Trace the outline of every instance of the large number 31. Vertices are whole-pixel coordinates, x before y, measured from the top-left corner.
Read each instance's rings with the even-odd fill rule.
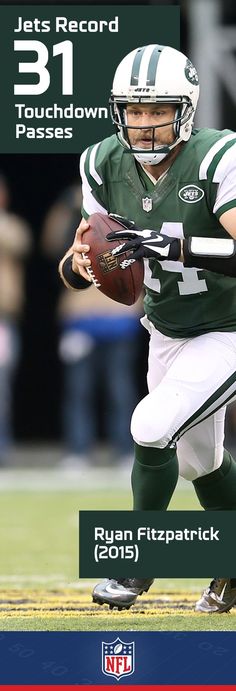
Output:
[[[200,279],[198,275],[201,269],[198,270],[193,268],[185,268],[181,262],[180,262],[166,260],[161,262],[161,266],[164,271],[175,272],[179,293],[181,295],[189,295],[204,292],[208,290],[205,279]],[[183,223],[175,223],[165,222],[162,226],[160,232],[169,236],[182,238],[184,237],[183,230]],[[159,293],[161,292],[161,280],[152,277],[152,273],[148,261],[145,261],[145,275],[144,282],[146,286],[150,288],[150,289]],[[178,280],[177,274],[182,274],[182,279]]]
[[[39,79],[38,84],[14,84],[14,94],[19,95],[38,95],[44,93],[48,88],[50,84],[50,74],[46,66],[48,62],[49,55],[48,50],[43,42],[35,40],[14,40],[14,51],[32,51],[37,53],[38,59],[33,62],[19,62],[19,73],[32,73],[38,75]],[[73,42],[66,40],[53,45],[53,57],[62,54],[62,95],[73,95]]]

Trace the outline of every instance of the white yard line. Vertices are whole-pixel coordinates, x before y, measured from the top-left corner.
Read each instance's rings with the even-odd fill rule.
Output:
[[[8,469],[10,470],[2,469],[0,472],[0,491],[48,491],[52,492],[74,490],[100,490],[124,488],[127,484],[130,472],[126,470],[105,468],[90,468],[87,470],[78,470],[68,471],[56,469]]]
[[[4,583],[7,583],[7,586],[13,585],[19,585],[21,588],[24,583],[35,585],[35,583],[44,585],[50,583],[57,584],[58,587],[63,588],[67,588],[77,590],[82,590],[87,588],[91,588],[92,583],[97,581],[93,579],[84,581],[86,580],[79,579],[78,581],[74,581],[70,582],[66,580],[66,576],[63,574],[53,574],[49,576],[43,576],[38,574],[30,575],[12,575],[4,574],[0,576],[0,587],[2,587]]]
[[[112,490],[123,489],[129,487],[130,477],[130,469],[112,468],[103,467],[97,468],[93,467],[86,470],[70,470],[52,469],[44,468],[43,470],[38,468],[30,469],[0,469],[0,492],[9,491],[41,491],[48,492],[84,490],[88,490],[92,491],[97,490]],[[189,483],[180,479],[179,482],[181,489],[189,489]]]

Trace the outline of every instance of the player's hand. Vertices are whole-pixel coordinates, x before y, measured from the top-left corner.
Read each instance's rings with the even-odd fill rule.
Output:
[[[154,258],[160,261],[165,260],[179,260],[181,253],[181,243],[180,239],[171,237],[161,234],[156,231],[147,229],[143,230],[137,229],[128,229],[109,233],[106,239],[110,241],[118,238],[121,239],[128,240],[128,242],[124,242],[123,244],[112,250],[112,254],[118,256],[130,251],[132,253],[129,259],[126,258],[124,262],[120,264],[121,268],[126,268],[135,261],[141,258]],[[129,228],[131,226],[123,226]]]
[[[86,256],[90,248],[88,244],[83,243],[82,235],[89,227],[88,222],[84,219],[82,219],[76,231],[74,241],[70,251],[73,252],[72,265],[72,270],[80,275],[89,282],[91,282],[91,279],[86,270],[86,267],[89,267],[91,265],[91,261]]]

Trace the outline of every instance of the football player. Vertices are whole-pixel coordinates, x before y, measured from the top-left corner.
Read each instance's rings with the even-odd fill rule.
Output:
[[[236,280],[235,240],[236,231],[236,133],[228,130],[192,129],[199,92],[199,83],[196,69],[184,54],[168,46],[148,45],[133,50],[119,64],[115,74],[110,101],[111,117],[118,133],[88,148],[81,157],[81,174],[83,186],[83,219],[76,233],[74,243],[61,262],[60,271],[65,284],[76,289],[86,288],[90,280],[86,270],[91,261],[83,255],[89,248],[82,242],[82,233],[88,226],[86,219],[94,212],[124,216],[119,236],[124,241],[118,252],[131,251],[130,261],[143,257],[145,264],[145,291],[143,325],[150,333],[150,344],[147,379],[149,392],[134,410],[131,423],[135,457],[132,475],[134,510],[167,510],[179,475],[192,482],[201,506],[207,510],[236,510],[236,463],[224,447],[224,422],[226,405],[236,397]],[[131,606],[142,592],[148,590],[154,579],[107,579],[96,586],[93,593],[94,601],[124,608]],[[195,606],[202,612],[224,612],[236,604],[236,579],[215,578]]]

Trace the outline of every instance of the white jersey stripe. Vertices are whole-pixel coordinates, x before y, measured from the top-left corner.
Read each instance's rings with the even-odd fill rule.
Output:
[[[90,156],[89,169],[90,174],[99,185],[102,185],[103,182],[101,178],[97,172],[95,168],[95,159],[98,147],[99,147],[101,142],[98,142],[93,148]]]
[[[236,139],[234,143],[223,155],[221,159],[217,165],[213,178],[213,182],[217,183],[221,182],[223,178],[235,171],[236,165]]]
[[[222,138],[211,147],[206,155],[203,159],[200,166],[199,171],[199,179],[202,180],[207,179],[207,175],[208,169],[214,157],[226,143],[234,139],[236,143],[236,134],[232,132],[232,134],[226,136]]]
[[[80,158],[80,162],[79,166],[80,174],[81,178],[83,179],[85,175],[85,160],[87,155],[88,149],[88,147],[82,154]]]
[[[233,208],[235,206],[236,208],[236,183],[235,178],[229,178],[229,176],[228,175],[227,182],[227,190],[225,186],[225,185],[220,186],[219,189],[219,193],[216,198],[215,204],[213,208],[213,213],[217,212],[227,204],[234,202]]]
[[[230,202],[235,201],[236,197],[236,142],[225,152],[218,164],[216,168],[214,173],[213,182],[220,183],[218,187],[217,194],[215,202],[213,209],[213,213],[216,213],[222,207],[226,204]]]
[[[93,213],[102,213],[107,215],[107,211],[95,198],[92,193],[92,189],[89,184],[85,172],[85,160],[87,155],[88,149],[86,149],[81,156],[80,161],[80,173],[82,181],[82,185],[83,207],[85,212],[89,215]]]
[[[84,211],[89,215],[93,214],[94,213],[101,213],[105,215],[109,214],[108,213],[106,209],[96,200],[92,193],[91,188],[88,184],[88,183],[87,179],[85,179],[82,185],[83,205]]]

